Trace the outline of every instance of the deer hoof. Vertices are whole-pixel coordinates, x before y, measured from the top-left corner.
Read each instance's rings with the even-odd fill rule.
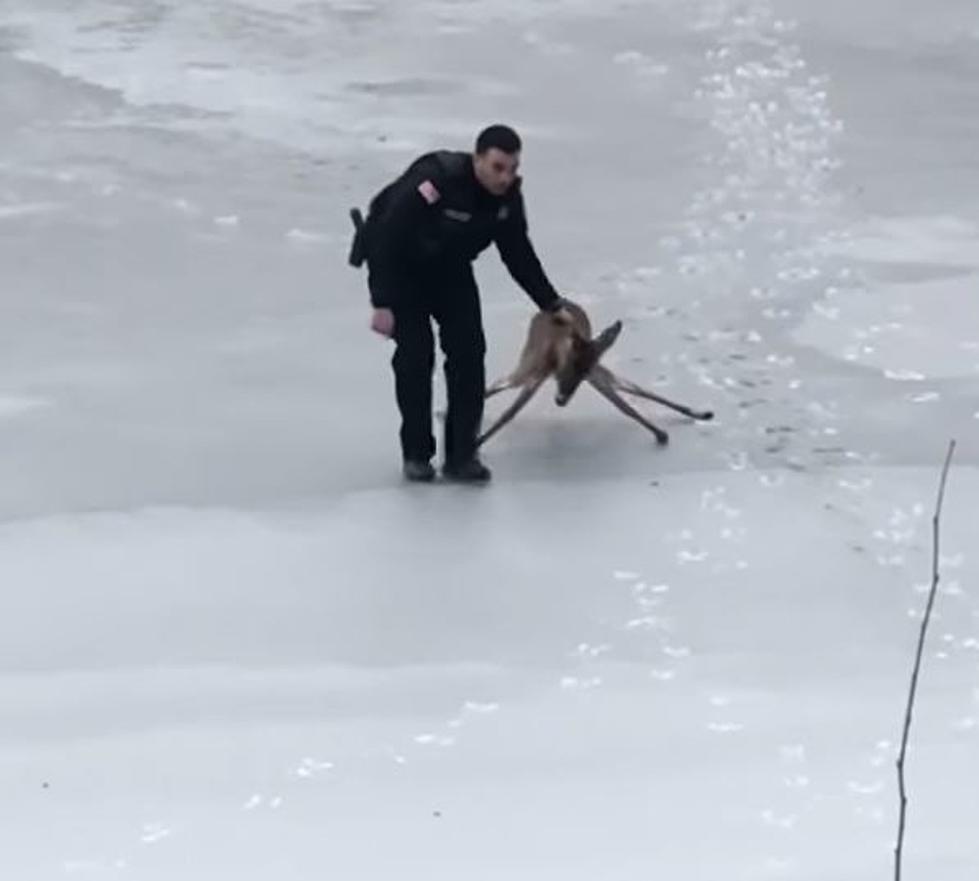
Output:
[[[663,446],[668,445],[669,441],[669,436],[666,432],[656,433],[656,440],[658,445]]]
[[[705,421],[709,421],[713,419],[714,415],[713,411],[705,411],[700,414],[700,419]]]

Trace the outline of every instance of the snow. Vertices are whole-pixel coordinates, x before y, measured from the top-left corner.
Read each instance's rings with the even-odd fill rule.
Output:
[[[979,328],[971,302],[979,270],[979,190],[974,186],[977,12],[962,0],[873,2],[525,3],[90,2],[0,3],[0,265],[0,786],[0,877],[47,879],[568,879],[864,879],[891,875],[898,800],[893,765],[931,565],[931,512],[948,437],[959,440],[945,504],[940,588],[911,736],[906,877],[972,881],[979,871],[979,609],[973,504],[978,492]],[[368,333],[364,277],[346,266],[350,205],[360,204],[423,147],[466,146],[481,125],[502,118],[521,128],[531,233],[555,282],[588,309],[596,326],[624,320],[609,367],[718,418],[703,425],[643,405],[672,436],[666,449],[584,387],[564,410],[543,393],[485,449],[496,478],[488,489],[400,484],[389,345]],[[489,253],[479,263],[492,378],[514,364],[533,308]]]

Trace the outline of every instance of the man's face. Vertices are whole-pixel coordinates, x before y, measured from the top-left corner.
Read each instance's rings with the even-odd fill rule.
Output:
[[[477,179],[485,189],[495,196],[502,196],[508,191],[515,181],[520,159],[519,153],[509,154],[497,148],[490,148],[481,155],[477,153],[474,157],[474,168]]]

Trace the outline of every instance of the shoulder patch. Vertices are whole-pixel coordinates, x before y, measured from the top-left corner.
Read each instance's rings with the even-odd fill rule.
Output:
[[[509,216],[509,207],[506,205],[501,205],[497,213],[497,220],[502,221],[506,220]]]
[[[441,194],[431,180],[427,179],[418,185],[417,190],[429,205],[435,204],[441,198]]]

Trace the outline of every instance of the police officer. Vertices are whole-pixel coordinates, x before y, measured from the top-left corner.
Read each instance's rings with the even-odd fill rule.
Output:
[[[476,441],[482,420],[485,383],[485,344],[478,291],[472,268],[474,259],[493,242],[512,277],[542,310],[557,311],[563,301],[547,277],[529,238],[518,170],[522,140],[509,126],[493,125],[479,133],[473,153],[444,150],[423,154],[371,201],[367,220],[355,238],[350,263],[360,265],[366,255],[373,330],[396,341],[393,358],[396,398],[401,417],[400,437],[404,476],[411,481],[432,481],[436,475],[430,461],[436,449],[432,431],[432,377],[435,361],[432,319],[437,323],[444,364],[448,403],[445,422],[443,476],[454,481],[487,482],[492,474],[477,456]]]

